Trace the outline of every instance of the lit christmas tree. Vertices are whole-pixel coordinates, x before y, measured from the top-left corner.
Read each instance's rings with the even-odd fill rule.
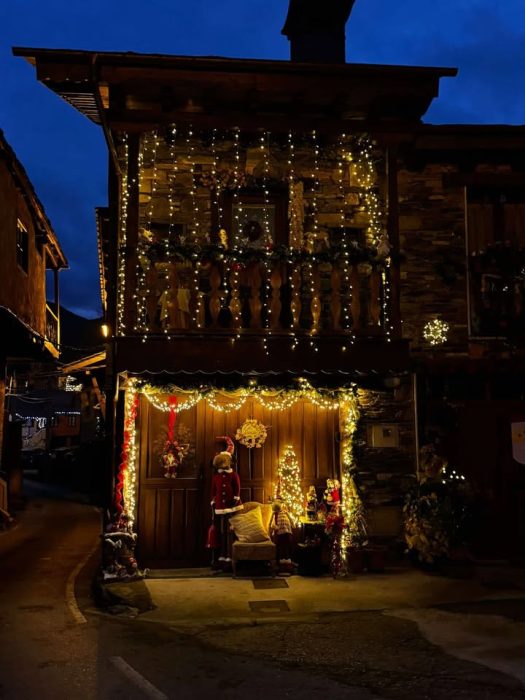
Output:
[[[293,447],[289,445],[287,445],[278,467],[278,478],[277,497],[281,499],[286,506],[289,515],[294,525],[298,524],[300,517],[304,514],[303,496],[301,488],[300,475],[300,468]]]

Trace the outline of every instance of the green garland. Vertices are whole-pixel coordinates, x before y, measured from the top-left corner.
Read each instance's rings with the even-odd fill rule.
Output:
[[[385,268],[385,258],[378,255],[375,248],[360,245],[353,243],[347,248],[337,245],[320,252],[312,253],[302,250],[293,250],[285,246],[270,247],[266,251],[252,248],[232,249],[226,250],[221,244],[179,244],[171,241],[167,246],[165,244],[153,243],[146,247],[145,252],[146,257],[152,262],[158,262],[165,261],[167,256],[172,260],[183,262],[187,261],[236,263],[243,264],[264,260],[268,262],[279,262],[297,265],[313,262],[326,262],[333,263],[345,260],[351,264],[368,263],[374,268]]]

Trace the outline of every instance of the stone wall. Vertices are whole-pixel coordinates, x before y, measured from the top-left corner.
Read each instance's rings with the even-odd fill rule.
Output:
[[[443,187],[443,174],[458,171],[454,165],[431,164],[418,171],[399,169],[399,207],[400,247],[404,257],[401,269],[401,314],[403,325],[403,336],[411,340],[411,351],[429,350],[429,345],[423,340],[423,326],[432,319],[438,318],[448,323],[450,328],[447,351],[466,352],[468,339],[466,258],[465,245],[465,213],[464,190],[463,186]]]
[[[358,394],[361,416],[355,438],[354,452],[361,488],[368,508],[371,532],[380,535],[399,535],[400,529],[403,498],[413,481],[416,470],[415,449],[415,428],[413,394],[411,376],[401,377],[401,384],[395,389],[376,390],[360,389]],[[398,433],[398,445],[394,447],[378,447],[372,445],[372,427],[382,425],[392,426]]]

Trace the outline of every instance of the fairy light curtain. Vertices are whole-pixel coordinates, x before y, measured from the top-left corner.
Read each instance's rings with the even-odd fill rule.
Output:
[[[358,256],[382,266],[381,276],[383,321],[388,341],[392,330],[388,316],[390,248],[385,227],[386,213],[379,193],[378,154],[367,136],[342,134],[330,143],[314,132],[303,134],[290,131],[282,139],[266,131],[256,138],[238,130],[198,132],[191,127],[172,126],[143,135],[138,156],[139,212],[140,226],[136,262],[135,320],[133,328],[124,328],[126,227],[129,184],[126,179],[128,153],[126,139],[122,147],[123,175],[120,217],[121,231],[118,305],[119,333],[132,331],[146,339],[151,332],[161,332],[169,338],[172,328],[203,327],[205,323],[204,294],[201,276],[210,260],[218,256],[224,261],[225,274],[219,296],[223,300],[238,291],[239,269],[250,246],[240,235],[244,207],[242,199],[247,186],[261,195],[263,240],[269,240],[268,204],[271,187],[288,187],[289,246],[286,252],[271,246],[267,256],[261,258],[266,270],[263,298],[265,329],[262,339],[266,351],[272,333],[269,273],[275,257],[296,265],[299,253],[307,287],[316,290],[313,263],[317,245],[325,246],[324,257],[336,260],[341,269],[343,302],[342,328],[350,334],[349,343],[353,342],[351,304],[354,293],[350,271],[356,260],[356,249],[348,238],[345,226],[354,226],[354,219],[364,226],[364,236]],[[232,232],[223,229],[223,213],[220,194],[227,191],[232,195],[234,216]],[[325,218],[338,217],[341,240],[336,249],[330,243]],[[214,210],[219,227],[220,245],[210,240]],[[314,322],[307,341],[315,352],[317,344],[314,308]],[[233,303],[234,329],[240,326],[239,304]],[[324,192],[336,183],[336,199]],[[298,342],[293,331],[292,347]]]

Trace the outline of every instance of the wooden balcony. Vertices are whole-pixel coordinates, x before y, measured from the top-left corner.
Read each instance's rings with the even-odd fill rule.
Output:
[[[343,268],[337,263],[319,261],[313,255],[310,260],[296,264],[262,259],[242,264],[235,262],[162,262],[151,265],[143,276],[137,294],[137,309],[133,322],[134,333],[141,335],[205,332],[235,334],[270,335],[276,333],[309,337],[324,335],[385,337],[393,335],[389,321],[388,270],[365,262]]]
[[[54,357],[58,357],[59,353],[60,336],[59,325],[59,319],[55,311],[51,308],[49,304],[46,304],[46,319],[45,342],[45,346]]]
[[[344,266],[338,261],[327,262],[312,254],[295,263],[268,258],[262,252],[259,259],[238,263],[227,255],[224,260],[204,261],[157,261],[139,276],[139,286],[132,305],[133,315],[127,314],[127,328],[134,329],[118,339],[118,368],[136,371],[157,371],[204,370],[245,371],[249,369],[309,370],[356,368],[395,368],[405,366],[408,355],[405,343],[398,338],[390,321],[392,300],[388,293],[390,270],[381,265],[362,262]]]

